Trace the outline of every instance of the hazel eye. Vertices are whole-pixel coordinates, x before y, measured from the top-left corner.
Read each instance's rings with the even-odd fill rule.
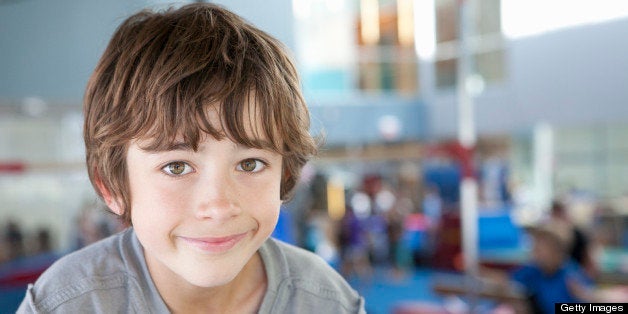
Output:
[[[176,161],[168,164],[162,168],[162,171],[169,175],[178,176],[184,175],[189,173],[192,172],[192,167],[186,163],[181,161]]]
[[[237,167],[237,170],[247,172],[255,173],[260,171],[264,169],[266,166],[261,160],[255,159],[247,159],[240,162]]]

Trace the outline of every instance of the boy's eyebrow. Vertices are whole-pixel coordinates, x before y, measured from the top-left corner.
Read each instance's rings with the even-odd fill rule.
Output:
[[[160,145],[153,147],[147,147],[142,149],[148,152],[153,152],[155,153],[171,151],[190,151],[194,150],[190,143],[182,142],[175,142],[168,145]],[[258,147],[262,149],[275,150],[275,146],[270,142],[266,140],[258,139],[254,139],[250,141],[252,145],[251,146],[240,143],[236,144],[237,148],[244,149],[254,148]]]
[[[160,145],[152,147],[142,148],[144,150],[150,152],[156,152],[154,153],[160,152],[173,151],[180,150],[185,151],[189,151],[193,150],[192,146],[188,143],[184,142],[175,142],[168,145]]]

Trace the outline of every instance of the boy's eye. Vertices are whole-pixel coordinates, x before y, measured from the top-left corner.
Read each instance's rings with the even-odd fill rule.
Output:
[[[240,162],[237,167],[237,170],[242,171],[255,173],[260,171],[264,169],[266,165],[260,160],[256,159],[247,159]]]
[[[191,172],[192,171],[192,167],[186,163],[181,161],[175,161],[177,162],[172,162],[163,167],[162,170],[168,174],[177,176],[184,175]]]

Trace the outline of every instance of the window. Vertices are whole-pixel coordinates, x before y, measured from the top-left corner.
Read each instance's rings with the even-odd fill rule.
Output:
[[[474,2],[478,5],[469,12],[471,19],[475,21],[473,28],[474,33],[469,40],[469,46],[472,51],[472,69],[487,82],[498,82],[503,80],[505,76],[505,64],[504,51],[501,31],[500,8],[500,0],[483,0]],[[457,61],[460,53],[458,47],[459,19],[460,9],[458,0],[436,0],[435,6],[436,28],[436,56],[435,60],[436,88],[453,88],[456,84],[457,76]]]
[[[361,0],[356,29],[358,49],[358,89],[367,92],[386,92],[410,95],[418,93],[418,64],[414,46],[414,37],[413,32],[414,28],[412,0]]]

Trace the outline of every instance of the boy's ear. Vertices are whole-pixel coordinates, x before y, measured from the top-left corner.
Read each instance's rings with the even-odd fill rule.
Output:
[[[109,191],[102,181],[99,175],[95,175],[95,183],[106,204],[112,212],[120,216],[124,213],[124,210],[119,199],[114,199]]]

